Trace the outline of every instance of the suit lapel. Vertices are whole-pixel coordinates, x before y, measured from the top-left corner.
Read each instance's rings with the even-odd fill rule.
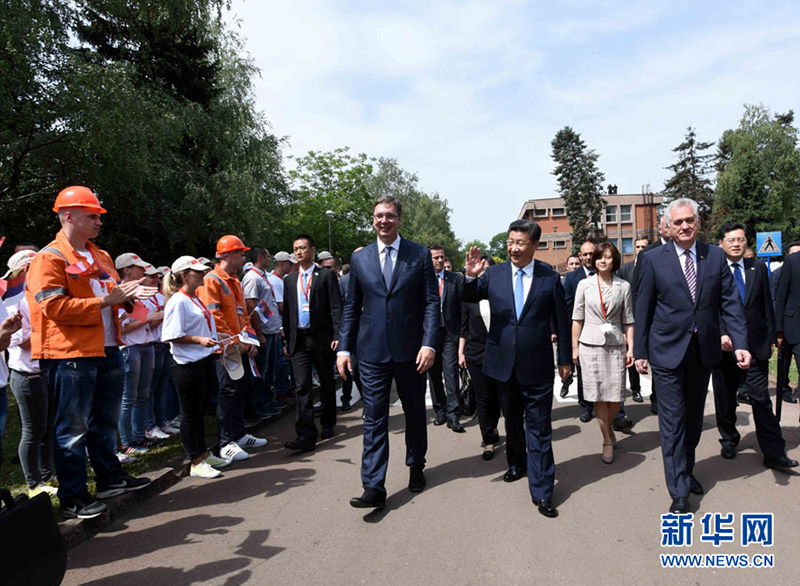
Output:
[[[612,283],[612,295],[609,301],[609,305],[606,311],[606,315],[610,316],[615,306],[620,303],[622,295],[622,284],[618,277],[614,277]]]
[[[754,288],[756,275],[753,259],[744,258],[743,261],[744,265],[745,291],[745,297],[744,304],[746,307],[750,300],[751,294]]]
[[[697,281],[695,301],[695,306],[699,300],[702,290],[703,278],[706,267],[709,249],[708,244],[701,242],[696,242],[697,264],[696,270],[697,272]]]
[[[321,269],[315,268],[312,273],[313,275],[309,292],[309,303],[311,303],[311,299],[313,299],[315,295],[316,291],[319,286],[319,277]]]
[[[377,276],[377,278],[380,283],[380,287],[386,292],[388,292],[385,283],[382,272],[377,243],[373,242],[370,246],[373,249],[364,251],[369,253],[366,256],[367,262],[371,265],[372,269]]]
[[[408,247],[405,242],[405,239],[400,238],[399,249],[396,255],[396,261],[392,271],[391,281],[387,292],[390,292],[394,287],[398,279],[398,275],[405,267],[407,263]]]
[[[534,265],[532,273],[532,279],[530,288],[518,320],[516,321],[521,322],[524,318],[534,299],[542,283],[542,266],[538,261],[534,261]]]
[[[674,278],[677,279],[688,298],[690,302],[692,301],[691,294],[686,281],[686,277],[677,253],[677,247],[671,242],[661,247],[661,253],[664,257],[665,264],[675,273]],[[697,277],[698,287],[696,290],[697,298],[699,298],[699,271]]]

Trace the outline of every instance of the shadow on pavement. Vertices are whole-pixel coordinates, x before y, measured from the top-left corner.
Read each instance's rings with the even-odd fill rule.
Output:
[[[84,583],[84,586],[118,586],[150,584],[168,584],[172,586],[189,586],[193,584],[204,583],[208,581],[245,568],[250,562],[244,558],[233,558],[215,562],[211,562],[199,565],[187,570],[182,570],[169,567],[151,567],[140,570],[118,574],[97,580]],[[232,576],[225,582],[225,586],[233,586],[246,583],[251,578],[250,571],[243,571]]]

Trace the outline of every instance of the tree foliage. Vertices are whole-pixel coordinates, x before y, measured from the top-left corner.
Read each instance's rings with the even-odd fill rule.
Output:
[[[508,252],[507,247],[508,235],[506,231],[504,231],[493,236],[489,243],[489,249],[488,254],[504,261],[508,260]]]
[[[712,182],[708,175],[712,169],[715,157],[713,153],[703,154],[713,146],[715,142],[702,142],[697,140],[696,133],[694,127],[688,127],[683,142],[671,150],[678,155],[678,161],[666,168],[674,173],[665,183],[663,194],[665,203],[681,198],[689,198],[697,202],[699,206],[702,233],[706,239],[713,227],[712,215],[714,196],[714,191]]]
[[[602,237],[601,220],[607,203],[601,195],[605,178],[602,172],[598,170],[596,164],[599,157],[594,150],[589,149],[578,133],[568,126],[557,132],[552,142],[552,157],[557,164],[553,173],[558,178],[559,194],[564,200],[568,220],[572,230],[572,251],[577,252],[584,241]]]
[[[738,128],[724,131],[719,147],[717,186],[714,212],[720,225],[730,221],[738,221],[745,225],[751,232],[781,230],[785,242],[800,237],[800,226],[797,221],[800,210],[800,152],[797,145],[798,131],[793,125],[793,113],[773,114],[763,106],[747,105]]]

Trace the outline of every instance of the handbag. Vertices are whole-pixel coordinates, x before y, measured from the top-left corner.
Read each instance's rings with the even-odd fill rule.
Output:
[[[477,414],[477,404],[474,387],[470,376],[468,370],[464,368],[460,368],[459,412],[461,417],[474,418]]]
[[[50,499],[47,494],[40,494],[30,499],[23,494],[14,499],[7,489],[0,489],[0,498],[2,505],[0,512],[0,537],[3,543],[2,552],[3,566],[0,572],[0,582],[5,585],[26,585],[47,586],[60,584],[65,574],[67,562],[66,547],[55,519]]]

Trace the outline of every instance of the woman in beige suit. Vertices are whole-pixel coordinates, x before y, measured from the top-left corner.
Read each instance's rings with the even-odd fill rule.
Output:
[[[613,463],[616,440],[612,427],[612,423],[626,392],[626,368],[633,364],[633,309],[631,291],[629,283],[613,274],[621,265],[621,256],[615,245],[609,242],[598,244],[592,258],[595,274],[581,281],[576,291],[574,306],[572,332],[573,362],[581,366],[585,400],[594,402],[595,414],[603,436],[602,461],[608,464]]]

